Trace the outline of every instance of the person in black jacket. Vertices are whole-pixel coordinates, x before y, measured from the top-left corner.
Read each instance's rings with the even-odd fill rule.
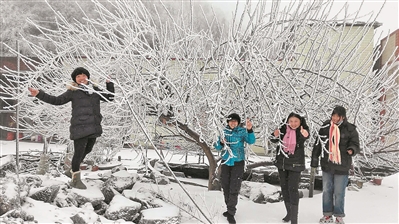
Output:
[[[336,218],[335,223],[344,223],[343,218],[345,215],[344,209],[345,197],[345,190],[348,183],[348,177],[350,168],[352,164],[352,157],[359,152],[359,138],[356,126],[348,122],[346,116],[346,109],[341,106],[336,106],[333,110],[330,120],[324,122],[318,133],[318,137],[314,145],[312,153],[311,166],[317,168],[319,161],[319,157],[321,154],[320,164],[322,169],[323,193],[323,217],[318,221],[321,223],[333,223],[333,214]]]
[[[74,82],[69,86],[67,91],[58,96],[52,96],[46,93],[42,90],[32,88],[28,88],[32,96],[52,105],[62,105],[71,102],[72,104],[72,116],[70,122],[70,139],[74,141],[74,154],[72,160],[72,170],[68,170],[64,173],[72,179],[71,186],[75,188],[86,189],[86,187],[81,180],[80,175],[80,164],[84,159],[87,154],[91,152],[95,143],[97,137],[101,136],[103,131],[101,126],[102,116],[100,110],[100,101],[112,101],[114,96],[114,84],[108,80],[106,82],[106,87],[109,92],[104,92],[96,86],[94,86],[90,80],[90,73],[85,68],[79,67],[72,72],[71,77]]]
[[[275,164],[278,169],[282,194],[287,213],[283,220],[285,222],[297,223],[298,216],[299,194],[299,184],[301,173],[305,168],[305,160],[304,143],[309,137],[309,128],[304,118],[298,114],[294,113],[290,113],[288,117],[279,128],[272,133],[272,142],[278,142]]]

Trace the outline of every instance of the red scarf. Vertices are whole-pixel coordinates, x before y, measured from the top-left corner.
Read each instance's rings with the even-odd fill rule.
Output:
[[[283,142],[283,147],[285,152],[292,155],[293,154],[294,154],[296,146],[296,129],[291,129],[289,125],[287,125],[286,130],[286,134],[284,135]]]

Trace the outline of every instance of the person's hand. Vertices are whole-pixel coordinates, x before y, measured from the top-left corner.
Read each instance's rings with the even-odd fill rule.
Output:
[[[318,174],[319,173],[317,167],[311,167],[311,172],[316,173],[314,174]]]
[[[106,84],[107,83],[111,82],[111,76],[113,76],[113,74],[109,75],[108,75],[106,80]]]
[[[38,89],[33,89],[35,88],[28,87],[28,91],[29,90],[31,95],[34,97],[36,97],[38,95],[39,91]]]
[[[276,129],[273,134],[274,134],[275,137],[278,137],[280,134],[280,130],[278,129]]]
[[[309,135],[308,131],[303,128],[303,126],[301,126],[301,130],[300,131],[301,133],[305,138],[309,136]]]
[[[353,150],[352,149],[348,149],[347,152],[350,156],[351,155],[353,154]]]
[[[246,126],[247,130],[251,130],[253,126],[251,121],[248,119],[246,121]]]

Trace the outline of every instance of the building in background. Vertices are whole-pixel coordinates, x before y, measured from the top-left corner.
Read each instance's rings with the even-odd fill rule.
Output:
[[[379,66],[380,70],[383,66],[391,66],[389,70],[388,71],[388,75],[393,75],[398,73],[399,65],[399,29],[397,29],[397,30],[393,32],[388,36],[382,39],[381,42],[380,46],[384,49],[381,55],[379,62]],[[399,90],[398,89],[387,92],[387,98],[394,96],[390,94],[399,94]],[[396,84],[397,82],[399,85],[399,76],[396,80]]]
[[[13,118],[15,115],[15,110],[7,108],[9,105],[13,105],[17,102],[13,97],[6,94],[3,88],[6,88],[9,84],[6,77],[4,72],[0,72],[0,80],[1,86],[0,84],[0,140],[6,140],[6,139],[10,140],[15,138],[15,133],[4,129],[9,128],[15,128],[16,124]],[[0,57],[0,68],[4,69],[6,68],[14,71],[18,71],[18,57]],[[22,74],[29,69],[27,65],[20,59],[19,66],[19,70]],[[1,127],[6,127],[2,129]]]
[[[382,49],[381,55],[377,61],[375,68],[377,70],[382,70],[386,68],[386,72],[388,76],[396,76],[396,86],[388,87],[383,89],[384,93],[379,99],[384,107],[380,112],[381,117],[386,115],[389,109],[394,109],[398,110],[398,108],[391,108],[388,106],[392,100],[399,97],[399,87],[398,89],[399,81],[399,74],[398,76],[399,70],[399,29],[396,30],[389,35],[381,40],[379,48]],[[393,142],[397,141],[399,137],[396,139],[389,139],[388,142]],[[381,136],[381,141],[386,141],[385,137]],[[381,126],[385,125],[384,122],[380,122]],[[397,121],[397,118],[392,120]]]

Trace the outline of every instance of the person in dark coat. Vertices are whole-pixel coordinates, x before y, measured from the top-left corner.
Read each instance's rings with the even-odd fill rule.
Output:
[[[65,172],[66,175],[72,178],[71,186],[80,189],[86,189],[86,187],[81,180],[80,175],[80,164],[84,159],[87,154],[91,152],[95,143],[97,137],[100,137],[103,131],[101,126],[102,116],[100,110],[100,101],[112,101],[114,96],[114,84],[108,80],[106,82],[106,88],[108,92],[104,92],[90,81],[90,75],[89,71],[82,67],[78,67],[72,72],[71,76],[73,83],[69,86],[67,91],[58,96],[53,96],[46,93],[42,90],[32,88],[28,88],[32,96],[52,105],[62,105],[71,102],[72,104],[72,116],[70,122],[70,139],[74,141],[74,154],[72,160],[72,169]]]
[[[272,134],[271,141],[275,143],[279,142],[277,148],[275,164],[278,169],[282,194],[287,213],[283,220],[285,222],[297,223],[298,216],[299,194],[299,185],[301,173],[305,168],[305,160],[304,143],[309,137],[309,128],[304,118],[298,114],[294,113],[290,113],[279,129],[276,129]]]
[[[248,118],[246,121],[246,128],[239,126],[241,122],[240,115],[233,113],[227,117],[227,124],[228,124],[224,130],[224,137],[219,139],[214,145],[215,149],[222,152],[221,182],[224,195],[225,203],[227,207],[227,211],[222,214],[227,218],[229,223],[237,223],[234,217],[236,212],[236,206],[238,202],[238,196],[240,189],[245,166],[245,143],[254,144],[256,140],[252,127],[252,123]]]
[[[359,138],[356,126],[348,122],[346,116],[346,109],[341,106],[336,106],[333,110],[330,120],[325,121],[319,131],[318,136],[314,145],[312,153],[311,166],[317,168],[319,164],[319,158],[321,154],[320,164],[322,169],[323,193],[323,217],[318,221],[321,223],[334,223],[332,215],[336,217],[335,223],[344,223],[343,218],[345,215],[344,207],[345,199],[345,192],[348,182],[349,173],[352,163],[352,157],[359,152]]]

